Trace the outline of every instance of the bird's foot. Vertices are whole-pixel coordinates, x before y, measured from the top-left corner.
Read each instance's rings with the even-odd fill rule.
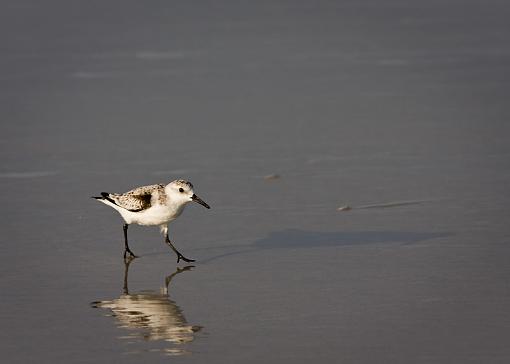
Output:
[[[124,260],[127,261],[125,260],[129,261],[133,259],[138,258],[131,250],[127,249],[126,249],[124,253]]]
[[[186,262],[191,263],[191,262],[195,262],[195,260],[193,259],[189,259],[185,257],[180,253],[177,253],[177,262],[178,264],[181,259]]]

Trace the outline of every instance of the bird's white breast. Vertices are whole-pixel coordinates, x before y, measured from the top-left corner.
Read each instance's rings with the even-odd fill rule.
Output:
[[[183,205],[179,206],[165,205],[155,205],[146,210],[139,212],[130,212],[128,217],[131,222],[129,223],[135,223],[141,225],[161,225],[166,224],[172,221],[182,214],[184,207]],[[122,216],[126,219],[127,221],[126,217]]]

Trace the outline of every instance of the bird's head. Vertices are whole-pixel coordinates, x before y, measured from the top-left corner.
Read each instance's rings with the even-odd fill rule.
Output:
[[[185,204],[193,201],[200,204],[205,207],[209,209],[211,207],[201,199],[194,193],[193,189],[193,185],[189,182],[185,180],[175,180],[170,183],[166,186],[165,191],[173,201],[177,201]]]

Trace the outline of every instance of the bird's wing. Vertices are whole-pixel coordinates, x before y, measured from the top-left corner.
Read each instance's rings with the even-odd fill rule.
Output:
[[[153,185],[138,187],[123,194],[109,194],[108,197],[117,205],[130,211],[134,212],[138,212],[147,209],[151,207],[151,201],[154,194],[159,191],[164,190],[164,185],[157,184],[159,185]]]

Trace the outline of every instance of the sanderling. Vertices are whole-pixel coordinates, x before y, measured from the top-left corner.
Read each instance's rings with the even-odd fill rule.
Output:
[[[184,257],[173,245],[168,236],[168,223],[180,216],[184,209],[185,205],[192,201],[196,202],[209,209],[211,207],[197,196],[193,190],[193,186],[190,182],[183,180],[176,180],[166,185],[162,184],[158,184],[138,187],[125,193],[121,194],[102,192],[100,197],[93,197],[118,211],[125,222],[123,226],[125,245],[124,259],[129,252],[131,258],[136,257],[129,247],[128,244],[127,232],[129,224],[135,224],[147,226],[159,226],[162,234],[164,235],[166,244],[170,246],[177,256],[177,263],[181,259],[187,262],[193,262],[194,260]]]

